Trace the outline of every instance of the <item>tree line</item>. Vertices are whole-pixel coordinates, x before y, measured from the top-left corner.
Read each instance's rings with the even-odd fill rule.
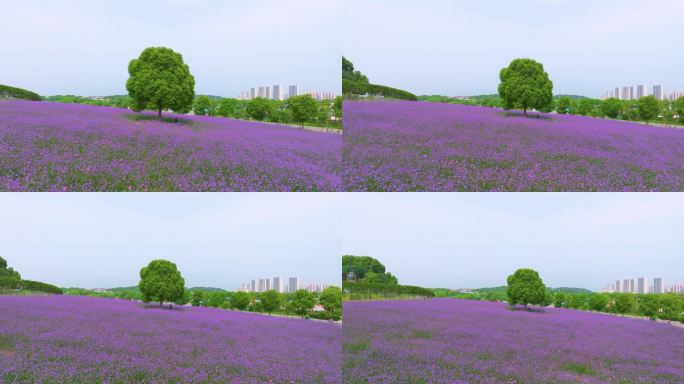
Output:
[[[378,260],[369,256],[364,256],[344,255],[342,258],[342,288],[346,299],[355,299],[358,295],[353,294],[362,294],[363,298],[385,298],[393,295],[404,296],[434,297],[434,292],[429,289],[413,286],[400,285],[397,277],[386,271],[385,266]]]
[[[507,302],[510,306],[522,305],[526,308],[530,305],[591,311],[621,315],[643,316],[654,320],[659,319],[673,321],[684,322],[684,295],[674,293],[656,294],[614,293],[600,293],[577,289],[560,289],[552,290],[546,287],[538,273],[530,269],[520,269],[508,277],[506,286],[485,290],[477,290],[472,293],[454,293],[441,289],[435,290],[437,296],[484,301]]]
[[[63,293],[61,289],[53,285],[36,281],[22,279],[20,273],[9,266],[6,260],[0,256],[0,289],[11,291],[22,291],[39,292],[53,294],[61,294]]]
[[[391,99],[395,99],[416,101],[417,97],[410,92],[382,85],[375,84],[371,84],[367,77],[357,70],[355,70],[353,63],[344,57],[342,57],[342,83],[343,93],[347,98],[351,98],[363,96],[380,97]]]
[[[6,98],[21,99],[29,100],[34,101],[40,101],[41,97],[34,92],[19,88],[9,86],[0,84],[0,99]]]

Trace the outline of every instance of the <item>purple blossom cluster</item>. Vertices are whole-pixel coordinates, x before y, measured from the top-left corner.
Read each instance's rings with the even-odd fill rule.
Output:
[[[336,191],[341,189],[341,135],[261,123],[219,118],[192,116],[178,116],[183,122],[178,124],[149,120],[133,120],[135,114],[129,110],[84,105],[18,101],[0,102],[0,190],[5,191]]]
[[[542,312],[513,311],[506,304],[452,299],[412,301],[345,302],[343,306],[345,321],[343,332],[343,379],[345,383],[397,384],[410,383],[452,384],[457,383],[591,384],[622,383],[680,384],[684,382],[684,329],[663,323],[564,309],[545,308]]]
[[[0,296],[0,382],[8,384],[29,383],[228,383],[341,383],[341,360],[340,355],[341,327],[330,323],[288,318],[281,318],[215,309],[186,307],[170,310],[121,300],[66,296],[24,297],[14,296]]]
[[[521,114],[488,108],[434,103],[397,101],[393,102],[344,102],[343,184],[346,190],[355,191],[684,191],[684,130],[577,116],[553,115],[525,118]]]

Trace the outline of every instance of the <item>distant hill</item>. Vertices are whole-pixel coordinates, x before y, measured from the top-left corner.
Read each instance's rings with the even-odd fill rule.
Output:
[[[363,95],[378,96],[393,99],[397,99],[414,101],[419,100],[415,95],[409,92],[383,85],[371,84],[366,76],[359,71],[354,69],[353,63],[342,56],[342,72],[343,94],[346,95],[365,96]]]
[[[9,86],[0,84],[0,99],[6,98],[17,99],[21,99],[35,101],[40,101],[41,97],[37,93],[23,89]]]

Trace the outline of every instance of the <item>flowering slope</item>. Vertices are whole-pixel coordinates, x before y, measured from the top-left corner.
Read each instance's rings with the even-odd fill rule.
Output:
[[[518,114],[489,108],[418,102],[344,102],[343,182],[346,190],[359,191],[649,191],[684,191],[684,130],[655,127],[625,122],[574,116],[551,115],[540,118],[525,118]]]
[[[84,105],[18,101],[0,102],[0,190],[5,191],[251,191],[332,191],[340,190],[341,135],[310,131],[267,124],[219,118],[180,116],[184,123],[175,124],[149,120],[135,120],[136,115],[128,110]]]
[[[684,330],[667,324],[564,309],[545,309],[543,313],[510,310],[505,304],[451,299],[434,299],[422,301],[345,302],[343,307],[345,319],[343,331],[343,378],[346,383],[414,383],[449,384],[460,383],[591,384],[622,383],[681,384],[684,380]]]
[[[120,300],[62,296],[34,297],[0,297],[0,383],[13,383],[340,383],[340,351],[341,331],[339,326],[322,322],[264,316],[253,314],[203,308],[184,308],[171,311]]]

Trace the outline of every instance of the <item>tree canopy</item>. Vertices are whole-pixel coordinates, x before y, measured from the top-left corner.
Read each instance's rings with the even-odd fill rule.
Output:
[[[318,111],[318,106],[315,100],[309,95],[301,95],[292,97],[287,100],[287,109],[290,111],[293,121],[299,123],[303,126],[304,122],[311,120],[315,117]]]
[[[385,266],[378,260],[369,256],[362,256],[344,255],[342,258],[342,278],[344,282],[353,273],[357,281],[369,283],[385,283],[398,284],[398,279],[385,271]]]
[[[653,96],[647,96],[639,99],[637,103],[638,113],[640,119],[648,122],[658,117],[661,108],[659,103],[657,99]]]
[[[504,102],[505,109],[523,108],[525,116],[528,109],[533,108],[539,110],[548,109],[553,103],[553,84],[546,73],[542,64],[530,59],[515,59],[508,67],[504,68],[500,71],[500,78],[501,82],[498,88],[499,93]]]
[[[195,80],[188,67],[183,61],[182,55],[164,47],[152,47],[144,49],[138,59],[134,59],[129,63],[128,70],[130,77],[125,85],[132,99],[131,108],[135,111],[149,109],[157,111],[160,118],[164,109],[170,109],[178,113],[188,113],[193,105]]]
[[[291,300],[289,304],[292,311],[299,316],[304,317],[312,310],[316,302],[314,294],[304,289],[301,289],[294,292],[291,296]]]
[[[231,298],[230,302],[232,307],[239,310],[245,310],[249,305],[251,300],[249,293],[241,291],[234,293]]]
[[[139,287],[143,297],[143,301],[148,302],[152,301],[157,302],[162,306],[164,302],[175,302],[182,299],[185,293],[185,282],[175,264],[166,260],[153,260],[145,267],[141,268]]]
[[[340,288],[332,286],[325,289],[321,292],[319,299],[320,303],[328,314],[331,319],[336,317],[340,315],[342,310],[342,292]]]
[[[274,290],[269,290],[262,293],[260,296],[261,305],[263,310],[269,314],[275,311],[280,309],[282,305],[282,297],[280,293]]]
[[[542,280],[537,272],[531,269],[526,269],[519,269],[512,275],[508,276],[507,283],[508,281],[507,291],[508,299],[510,305],[523,304],[527,308],[528,304],[542,304],[545,300],[546,292],[546,288]]]

